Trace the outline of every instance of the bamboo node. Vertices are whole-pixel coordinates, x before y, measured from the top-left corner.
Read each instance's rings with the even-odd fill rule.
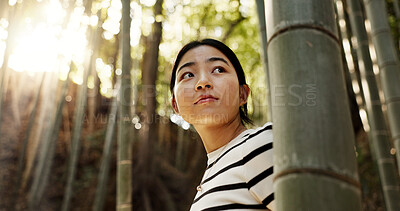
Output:
[[[387,97],[385,100],[386,105],[388,105],[388,104],[400,101],[400,97]]]
[[[371,37],[374,37],[378,35],[378,34],[385,33],[391,33],[390,29],[382,28],[384,29],[380,29],[375,31],[371,31]],[[371,28],[373,28],[372,26]]]
[[[278,178],[291,174],[299,174],[304,173],[320,175],[330,177],[335,179],[340,180],[356,187],[360,190],[361,186],[359,182],[357,180],[344,175],[338,174],[338,173],[327,170],[322,169],[306,168],[297,168],[295,169],[290,169],[279,172],[273,179],[274,183]]]
[[[132,207],[132,204],[130,203],[126,203],[124,204],[119,204],[117,205],[117,209],[121,209],[130,208]]]
[[[337,44],[341,44],[341,43],[336,35],[332,32],[325,28],[321,26],[310,24],[298,24],[296,25],[292,25],[284,27],[278,30],[271,36],[267,42],[267,48],[274,38],[275,38],[279,35],[289,31],[300,29],[311,29],[319,31],[327,35],[334,40]]]
[[[132,163],[132,161],[130,160],[122,160],[118,161],[118,164],[121,165],[131,165]]]
[[[383,159],[378,159],[378,163],[381,164],[393,164],[394,165],[395,164],[393,159],[391,158],[381,158]]]
[[[386,136],[390,136],[389,135],[388,131],[382,130],[375,130],[373,131],[374,135]]]
[[[396,191],[396,192],[400,190],[400,188],[398,186],[394,185],[386,185],[382,187],[383,190],[388,191]]]

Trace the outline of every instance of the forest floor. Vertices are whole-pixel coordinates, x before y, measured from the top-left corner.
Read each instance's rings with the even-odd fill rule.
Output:
[[[3,105],[2,119],[1,123],[0,138],[0,211],[17,210],[27,210],[27,205],[32,177],[35,172],[33,167],[24,187],[21,187],[16,196],[18,160],[25,136],[30,114],[26,112],[19,112],[11,102],[9,92]],[[73,210],[91,210],[91,206],[93,201],[97,182],[97,176],[103,148],[103,141],[100,140],[105,131],[106,121],[96,121],[94,127],[94,132],[88,134],[88,128],[84,127],[82,133],[84,137],[91,139],[91,142],[85,141],[82,147],[78,165],[78,169],[74,186],[74,196],[72,200]],[[61,204],[63,199],[66,176],[67,163],[70,145],[66,139],[70,138],[70,133],[61,128],[49,179],[46,186],[42,200],[40,202],[40,210],[59,210]],[[105,205],[105,210],[115,210],[115,165],[111,165],[109,183],[109,187]],[[30,99],[21,97],[17,107],[27,106]],[[28,145],[27,154],[32,153],[32,145]],[[115,150],[112,162],[115,162]],[[25,168],[24,174],[27,173]]]
[[[0,211],[11,211],[28,210],[28,201],[35,171],[38,155],[32,156],[40,146],[41,138],[30,138],[24,161],[24,168],[22,180],[17,183],[18,161],[26,134],[32,102],[32,97],[22,95],[17,101],[13,100],[11,94],[7,93],[3,105],[0,130]],[[195,132],[187,131],[182,138],[185,142],[186,152],[186,163],[184,168],[175,167],[176,140],[178,127],[167,119],[168,124],[164,130],[164,135],[160,135],[164,140],[164,146],[156,146],[153,150],[154,163],[152,179],[158,181],[164,188],[164,193],[150,185],[149,189],[154,190],[149,192],[151,198],[152,210],[159,210],[166,204],[172,205],[177,210],[188,210],[195,193],[195,186],[200,180],[206,164],[206,156],[204,149]],[[73,186],[73,196],[71,200],[71,210],[81,211],[92,210],[103,149],[108,109],[102,109],[97,115],[92,130],[88,126],[88,119],[85,115],[81,138],[81,147],[75,180]],[[64,106],[63,121],[57,142],[56,150],[51,167],[49,178],[42,197],[40,201],[38,210],[43,211],[60,210],[64,194],[67,175],[67,166],[70,149],[70,143],[75,102],[72,100]],[[115,210],[116,198],[116,140],[112,152],[112,157],[106,197],[103,210]],[[135,173],[141,170],[133,168],[134,179],[133,188],[133,202],[135,206],[134,210],[143,210],[143,199],[140,195],[140,181]],[[27,171],[27,160],[32,160],[31,171]],[[42,123],[36,122],[32,130],[35,131]],[[30,136],[37,137],[43,136],[33,131]],[[138,158],[134,156],[134,164]],[[18,184],[20,188],[16,191]]]

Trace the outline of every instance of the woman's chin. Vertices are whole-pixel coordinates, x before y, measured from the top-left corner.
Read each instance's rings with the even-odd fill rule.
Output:
[[[192,116],[194,117],[187,119],[189,120],[188,122],[195,126],[197,125],[200,126],[214,126],[224,124],[228,122],[229,122],[229,115],[225,114],[203,114],[205,115],[200,115]]]

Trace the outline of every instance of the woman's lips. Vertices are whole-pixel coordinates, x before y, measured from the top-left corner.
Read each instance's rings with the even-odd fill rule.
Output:
[[[199,97],[199,99],[193,104],[200,104],[210,102],[216,101],[219,99],[211,95],[203,95]]]

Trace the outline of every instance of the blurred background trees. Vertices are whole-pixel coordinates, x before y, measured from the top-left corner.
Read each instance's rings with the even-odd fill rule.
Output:
[[[257,126],[271,120],[271,100],[267,75],[266,34],[260,2],[252,0],[207,0],[203,1],[185,0],[147,0],[133,1],[109,0],[1,0],[0,5],[0,165],[0,210],[82,210],[188,210],[205,167],[206,157],[201,141],[192,127],[173,112],[170,106],[169,80],[171,68],[178,50],[188,41],[210,37],[223,41],[234,50],[242,64],[252,91],[249,103],[249,112]],[[349,76],[346,81],[354,134],[362,196],[362,210],[386,210],[379,174],[384,175],[380,169],[387,168],[394,170],[396,163],[392,156],[396,153],[390,133],[385,133],[386,144],[380,148],[386,157],[393,160],[391,167],[382,167],[379,157],[372,156],[370,144],[374,125],[369,113],[381,109],[382,116],[379,120],[388,125],[385,99],[381,88],[386,82],[379,79],[380,73],[373,44],[366,39],[362,43],[369,48],[373,75],[369,73],[368,77],[375,80],[380,104],[372,109],[364,94],[362,79],[366,77],[357,58],[367,56],[354,44],[359,32],[353,26],[343,33],[344,27],[366,22],[366,34],[370,35],[371,29],[361,0],[332,1],[336,9],[336,21],[340,28],[344,69]],[[385,9],[379,12],[387,14],[391,33],[397,53],[399,48],[399,16],[397,0],[387,0]],[[361,10],[355,13],[349,3],[359,2]],[[396,172],[394,180],[399,179]]]

